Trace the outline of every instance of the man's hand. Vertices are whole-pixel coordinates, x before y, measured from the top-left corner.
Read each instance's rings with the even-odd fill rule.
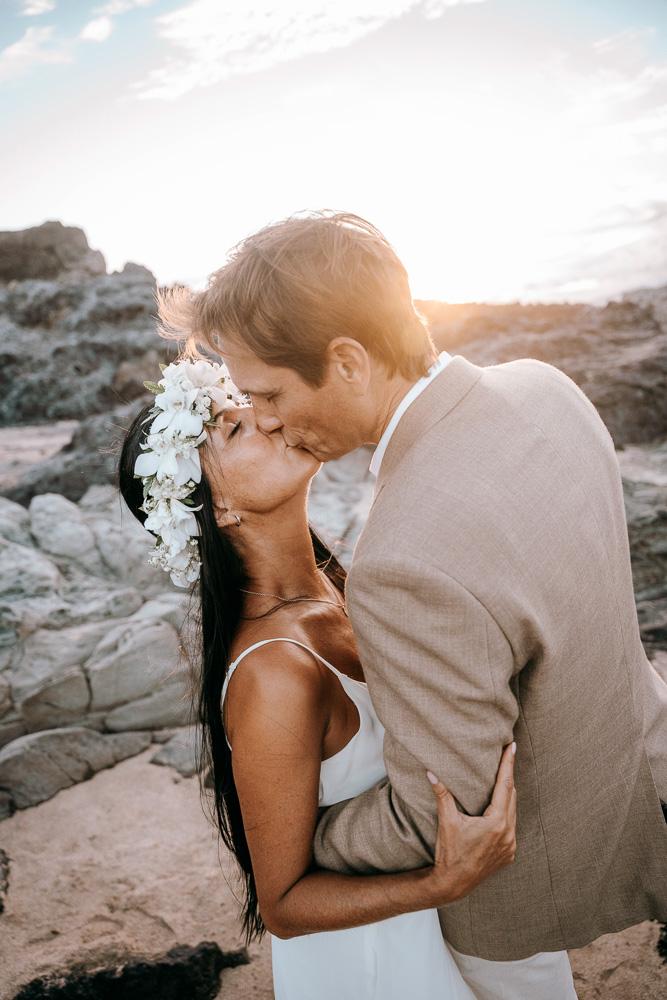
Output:
[[[434,864],[428,879],[433,892],[429,905],[442,906],[464,897],[481,882],[500,869],[514,861],[516,849],[516,792],[514,784],[514,765],[516,744],[512,743],[503,752],[491,801],[482,816],[469,816],[458,811],[454,798],[441,781],[427,771],[437,802],[438,826]]]

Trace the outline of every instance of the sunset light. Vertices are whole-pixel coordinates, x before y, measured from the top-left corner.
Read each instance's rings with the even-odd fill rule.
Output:
[[[16,3],[4,9],[0,42],[5,188],[13,194],[3,225],[13,229],[55,218],[81,226],[115,269],[129,257],[149,266],[163,283],[178,280],[201,285],[236,241],[263,224],[302,209],[328,207],[358,212],[383,228],[407,264],[416,297],[462,300],[604,299],[626,288],[664,280],[667,182],[667,7],[651,0],[590,5],[502,0],[467,2],[391,0],[329,6],[316,0],[273,5],[149,0],[97,5]]]

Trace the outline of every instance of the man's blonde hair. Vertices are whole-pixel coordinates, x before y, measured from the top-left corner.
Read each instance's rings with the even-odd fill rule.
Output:
[[[405,268],[386,238],[374,225],[354,214],[324,211],[293,216],[264,228],[243,240],[232,251],[226,264],[210,276],[207,289],[196,294],[180,287],[158,294],[158,310],[162,331],[166,336],[183,338],[216,352],[227,337],[239,341],[267,364],[294,369],[309,384],[319,387],[324,379],[327,347],[338,335],[355,339],[393,375],[398,372],[412,380],[426,373],[436,353],[426,324],[414,307]]]

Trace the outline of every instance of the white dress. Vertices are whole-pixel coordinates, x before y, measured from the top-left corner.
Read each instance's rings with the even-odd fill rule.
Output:
[[[441,1000],[475,1000],[475,996],[465,982],[443,939],[436,909],[426,909],[349,929],[315,933],[284,940],[270,934],[275,1000]],[[320,765],[319,806],[328,806],[361,793],[386,775],[382,753],[384,730],[373,708],[366,684],[348,677],[310,648],[292,639],[276,638],[261,641],[248,648],[230,665],[222,691],[223,702],[229,680],[241,659],[251,651],[269,642],[288,641],[307,649],[337,675],[346,693],[358,708],[360,728],[344,748]]]

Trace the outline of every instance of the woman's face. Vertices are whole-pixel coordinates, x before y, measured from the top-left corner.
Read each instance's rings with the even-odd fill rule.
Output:
[[[322,465],[311,453],[301,448],[288,446],[279,429],[268,434],[258,428],[253,407],[230,407],[213,411],[215,425],[207,428],[208,436],[201,449],[201,459],[215,502],[237,513],[248,512],[265,513],[275,509],[298,494],[305,494],[310,481]]]

